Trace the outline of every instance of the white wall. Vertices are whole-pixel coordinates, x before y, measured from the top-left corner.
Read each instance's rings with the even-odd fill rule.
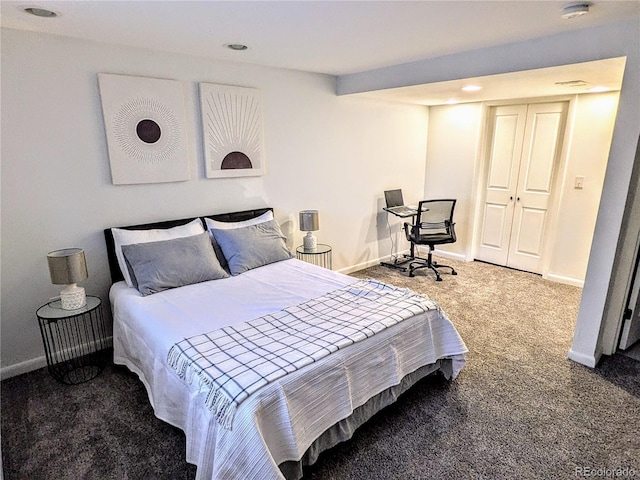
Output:
[[[272,205],[289,238],[290,248],[301,242],[296,212],[308,208],[320,209],[319,241],[333,245],[335,270],[374,262],[391,251],[387,228],[380,214],[383,190],[398,186],[417,196],[423,189],[428,111],[423,107],[391,104],[335,96],[335,77],[127,48],[20,31],[3,29],[1,41],[1,127],[2,131],[1,158],[1,266],[1,372],[6,376],[44,365],[42,344],[35,316],[36,309],[59,291],[50,283],[45,254],[51,250],[74,246],[85,248],[90,278],[81,285],[108,303],[109,274],[102,230],[108,227]],[[124,186],[112,186],[97,81],[98,72],[176,79],[184,82],[190,152],[191,181],[173,183]],[[205,179],[197,91],[198,81],[260,88],[263,92],[265,151],[268,172],[262,177],[234,179]]]
[[[454,216],[456,227],[457,242],[453,244],[439,246],[438,250],[463,259],[473,260],[471,251],[472,243],[473,221],[476,196],[474,181],[479,158],[480,136],[482,131],[483,109],[481,103],[470,103],[457,105],[430,107],[427,157],[425,177],[425,198],[457,198]]]
[[[573,119],[568,119],[568,133],[569,137],[567,157],[561,187],[560,207],[556,220],[555,235],[548,277],[553,280],[566,281],[584,281],[602,192],[618,104],[619,92],[578,95],[573,103]],[[585,176],[584,188],[579,189],[574,188],[576,176]]]

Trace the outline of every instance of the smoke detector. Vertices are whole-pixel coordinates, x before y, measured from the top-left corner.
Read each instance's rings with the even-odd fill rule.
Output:
[[[48,18],[54,18],[58,16],[56,12],[46,9],[38,7],[28,7],[23,9],[25,12],[39,17]]]
[[[575,3],[569,4],[563,7],[562,12],[562,19],[569,19],[584,15],[589,13],[589,9],[592,3],[584,2]]]

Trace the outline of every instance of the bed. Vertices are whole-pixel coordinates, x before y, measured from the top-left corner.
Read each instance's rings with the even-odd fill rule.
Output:
[[[454,380],[464,365],[467,347],[446,315],[436,303],[405,289],[351,277],[291,258],[271,209],[265,208],[104,230],[113,284],[109,292],[113,315],[114,363],[124,365],[141,378],[157,417],[183,430],[186,436],[186,461],[197,466],[197,479],[300,479],[305,465],[313,464],[320,453],[351,437],[355,429],[425,376],[437,373]],[[237,335],[262,329],[277,326],[281,350],[295,344],[297,357],[283,367],[271,351],[254,358],[263,348],[262,338]],[[258,365],[255,371],[239,373],[259,378],[242,397],[227,398],[230,382],[239,365]],[[312,341],[302,337],[340,317],[343,323],[328,333],[316,334]],[[361,321],[367,323],[357,331],[350,317],[359,309],[366,313]],[[292,334],[290,328],[305,315],[313,325],[303,324]],[[371,301],[385,303],[383,314],[369,309]],[[235,362],[232,370],[219,374],[219,366],[227,361]],[[209,352],[224,356],[225,362],[212,361]],[[277,363],[279,367],[262,374],[269,362]],[[320,336],[325,343],[316,349]],[[328,307],[340,313],[327,314]],[[402,309],[395,304],[404,301]]]

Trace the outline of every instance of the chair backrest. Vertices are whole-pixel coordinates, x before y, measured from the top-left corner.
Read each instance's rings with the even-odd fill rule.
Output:
[[[456,201],[456,199],[436,199],[432,200],[424,200],[419,202],[418,209],[418,213],[416,219],[416,224],[425,223],[431,223],[435,224],[442,223],[446,221],[453,223],[453,217]]]
[[[436,199],[420,201],[418,205],[418,213],[416,218],[414,235],[422,235],[426,234],[435,235],[447,235],[451,237],[441,243],[448,243],[456,241],[453,217],[456,203],[456,199]]]

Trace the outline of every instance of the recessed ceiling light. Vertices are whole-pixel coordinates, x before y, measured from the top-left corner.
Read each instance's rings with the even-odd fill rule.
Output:
[[[462,86],[462,90],[466,92],[471,92],[478,91],[482,89],[482,87],[477,85],[467,85],[463,87]]]
[[[246,45],[242,44],[233,43],[231,44],[226,44],[225,46],[230,49],[236,51],[243,51],[248,49],[248,47]]]
[[[591,5],[591,3],[585,2],[579,2],[566,5],[562,10],[562,19],[569,19],[584,15],[589,13],[589,8]]]
[[[39,17],[48,18],[53,18],[58,16],[58,14],[57,13],[47,9],[36,7],[28,7],[23,9],[25,12]]]

